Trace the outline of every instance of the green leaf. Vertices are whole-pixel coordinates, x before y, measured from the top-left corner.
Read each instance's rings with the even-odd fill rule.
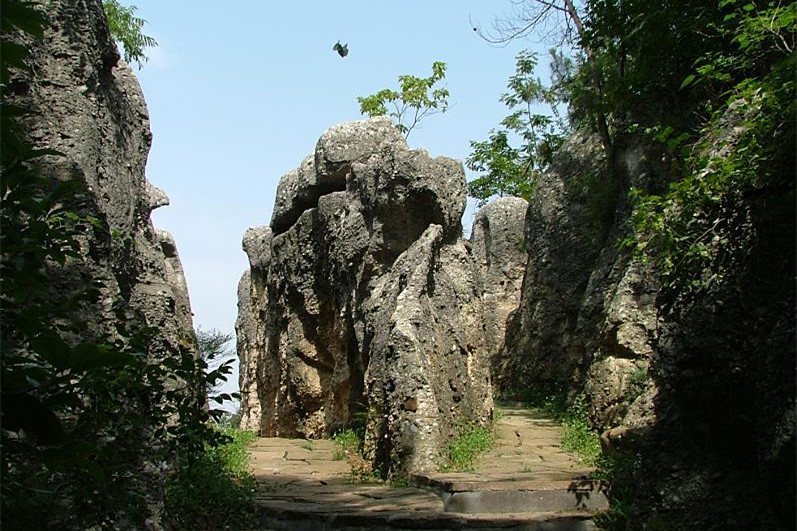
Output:
[[[37,397],[29,393],[15,394],[8,394],[4,392],[0,401],[0,409],[2,413],[3,429],[15,432],[24,430],[34,434],[42,444],[53,444],[62,441],[65,435],[61,422],[53,411]]]
[[[69,361],[71,349],[56,333],[46,333],[30,340],[31,349],[58,370],[64,370],[69,368]]]
[[[131,355],[119,351],[110,345],[102,344],[83,343],[76,347],[71,354],[69,361],[69,368],[75,372],[83,372],[109,368],[121,367],[126,366],[132,363],[134,359]]]

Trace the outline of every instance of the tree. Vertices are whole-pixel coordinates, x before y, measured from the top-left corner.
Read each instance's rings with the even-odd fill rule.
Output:
[[[213,329],[207,331],[198,327],[195,332],[201,360],[206,372],[206,387],[209,401],[220,404],[241,398],[239,393],[219,393],[218,390],[232,372],[232,367],[235,361],[235,352],[227,346],[234,337],[230,334],[226,334]],[[225,416],[226,411],[221,409],[211,409],[210,414],[217,422]]]
[[[370,117],[388,115],[395,119],[398,127],[407,138],[412,131],[423,120],[430,115],[447,112],[449,92],[446,88],[432,88],[444,79],[447,66],[444,62],[434,62],[432,66],[432,75],[426,78],[420,78],[409,75],[399,76],[400,91],[384,89],[372,95],[358,98],[361,113]],[[392,110],[388,113],[388,104],[392,105]]]
[[[147,23],[144,19],[134,16],[138,8],[134,5],[125,8],[118,0],[103,0],[103,5],[111,34],[115,40],[123,46],[124,52],[124,59],[128,62],[135,61],[141,69],[143,60],[145,63],[148,59],[143,49],[158,46],[155,39],[143,33],[143,26]]]
[[[533,74],[538,62],[536,54],[522,51],[517,57],[515,75],[511,76],[508,83],[509,91],[500,97],[500,101],[506,104],[511,112],[501,123],[502,129],[491,130],[487,141],[471,142],[472,153],[466,160],[467,167],[476,172],[487,172],[467,184],[469,195],[479,200],[481,206],[491,197],[509,195],[529,199],[533,190],[535,176],[547,168],[552,156],[561,144],[567,127],[564,121],[559,115],[557,107],[561,102],[561,94],[556,87],[547,87]],[[551,109],[551,114],[536,113],[534,106],[541,103]],[[510,135],[519,138],[520,146],[516,148],[510,144]],[[561,65],[565,64],[561,56],[552,51],[554,59],[559,59]]]
[[[600,136],[610,167],[613,160],[613,143],[609,130],[608,117],[603,96],[604,92],[600,66],[591,42],[589,31],[581,14],[572,0],[521,0],[514,3],[518,8],[514,18],[496,20],[493,33],[483,32],[479,27],[473,27],[486,41],[493,43],[504,43],[534,34],[545,41],[553,39],[558,47],[577,47],[584,53],[584,64],[589,74],[592,104],[588,108],[590,120]],[[586,2],[588,10],[593,7],[601,8],[599,2]],[[611,9],[612,3],[606,3],[606,9]]]

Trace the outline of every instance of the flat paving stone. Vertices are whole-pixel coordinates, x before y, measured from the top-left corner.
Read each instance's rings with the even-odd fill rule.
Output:
[[[561,428],[557,423],[535,412],[517,408],[502,408],[504,415],[496,424],[497,440],[495,446],[478,460],[475,471],[466,473],[439,473],[413,476],[408,487],[394,487],[381,483],[354,482],[349,461],[339,458],[339,449],[333,441],[274,438],[260,438],[250,445],[250,465],[257,482],[256,500],[261,510],[261,530],[353,531],[362,529],[511,530],[516,531],[579,531],[595,529],[591,516],[593,511],[607,506],[602,484],[589,480],[592,470],[581,465],[576,458],[562,451],[560,446]]]

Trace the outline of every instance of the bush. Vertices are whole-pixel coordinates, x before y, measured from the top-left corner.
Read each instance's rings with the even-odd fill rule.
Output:
[[[207,445],[204,453],[183,464],[177,476],[168,482],[166,489],[166,510],[170,522],[176,529],[241,530],[252,529],[256,522],[257,513],[254,501],[255,481],[248,468],[247,446],[255,437],[255,433],[234,429],[221,429],[220,433],[225,441],[215,446]]]
[[[476,457],[480,454],[490,449],[494,445],[495,437],[492,431],[484,427],[473,422],[467,422],[460,425],[458,437],[447,447],[446,456],[447,462],[441,466],[441,470],[448,471],[464,472],[473,470]]]

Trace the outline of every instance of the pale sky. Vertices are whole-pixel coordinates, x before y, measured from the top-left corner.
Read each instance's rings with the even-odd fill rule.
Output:
[[[184,266],[196,325],[232,334],[237,313],[237,282],[248,264],[240,242],[247,227],[269,224],[278,179],[313,151],[318,137],[334,124],[362,119],[356,98],[387,88],[396,88],[399,74],[428,77],[434,60],[448,63],[445,85],[451,93],[449,112],[428,118],[409,138],[409,146],[464,161],[469,154],[471,140],[483,140],[508,112],[499,99],[514,68],[515,54],[532,44],[525,40],[501,48],[488,44],[474,32],[470,21],[488,28],[496,18],[512,12],[510,0],[378,0],[340,1],[300,0],[281,2],[253,0],[131,0],[138,8],[137,15],[147,20],[144,32],[156,38],[160,46],[147,52],[151,59],[137,72],[149,109],[153,139],[147,170],[148,179],[170,196],[171,204],[152,213],[155,225],[173,233]],[[350,54],[343,59],[331,48],[338,41],[348,44]],[[469,229],[474,211],[470,207],[463,222]]]

